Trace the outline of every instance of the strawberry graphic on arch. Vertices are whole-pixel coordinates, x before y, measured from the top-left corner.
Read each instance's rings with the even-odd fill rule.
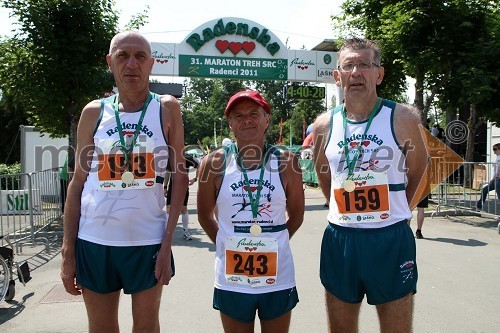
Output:
[[[230,42],[229,44],[229,48],[231,52],[235,55],[239,53],[243,48],[243,47],[242,43],[236,42]]]
[[[230,42],[227,40],[217,40],[215,44],[216,47],[222,55],[228,49],[235,55],[239,53],[242,50],[248,55],[253,52],[256,46],[254,42],[252,42],[246,41],[242,43],[240,42]]]
[[[253,42],[243,42],[242,44],[242,48],[244,52],[248,55],[255,49],[255,43]]]
[[[215,44],[216,48],[218,49],[221,54],[225,52],[229,47],[229,41],[225,40],[217,40]]]

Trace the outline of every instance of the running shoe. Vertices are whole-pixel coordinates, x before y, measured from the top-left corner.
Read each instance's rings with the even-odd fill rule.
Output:
[[[424,239],[423,235],[422,234],[421,230],[416,230],[416,231],[415,235],[417,239]]]
[[[192,240],[192,237],[188,230],[184,230],[183,233],[183,238],[186,240]]]

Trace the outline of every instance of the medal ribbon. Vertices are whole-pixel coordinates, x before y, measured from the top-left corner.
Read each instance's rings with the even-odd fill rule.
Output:
[[[239,154],[237,156],[237,160],[242,170],[243,175],[246,183],[247,190],[252,211],[253,220],[257,219],[259,203],[260,198],[261,190],[263,186],[262,183],[265,167],[268,157],[267,152],[267,148],[261,161],[260,170],[260,174],[257,189],[256,197],[253,197],[247,173],[247,169],[244,165]]]
[[[113,106],[115,112],[115,116],[119,135],[121,145],[120,146],[121,151],[124,155],[125,161],[125,167],[128,167],[130,163],[130,158],[129,154],[131,154],[135,145],[138,135],[139,135],[143,120],[145,116],[146,111],[149,104],[152,99],[152,95],[153,94],[149,93],[145,103],[141,111],[141,114],[134,133],[133,138],[131,145],[127,148],[123,133],[123,129],[121,123],[119,115],[119,95],[116,95]]]
[[[360,142],[358,146],[355,149],[354,155],[351,161],[347,140],[346,134],[347,128],[347,113],[345,109],[345,103],[342,111],[343,115],[344,142],[344,153],[346,157],[346,163],[348,167],[348,176],[354,175],[354,169],[359,156],[362,145],[362,142],[366,136],[366,135],[374,117],[381,103],[381,99],[378,97],[376,103],[370,114],[369,118]]]

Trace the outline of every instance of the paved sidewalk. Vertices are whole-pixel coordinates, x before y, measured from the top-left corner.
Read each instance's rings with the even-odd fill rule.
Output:
[[[426,218],[423,230],[424,239],[417,241],[419,277],[418,292],[415,298],[414,332],[500,332],[500,237],[496,229],[498,222],[490,219],[469,216],[449,218],[443,217]],[[186,333],[193,332],[222,332],[218,311],[212,310],[213,266],[215,248],[198,224],[195,207],[195,187],[192,187],[189,209],[193,241],[183,241],[179,222],[173,249],[176,263],[176,275],[169,286],[164,288],[160,317],[162,332]],[[87,332],[85,307],[80,297],[72,297],[64,292],[59,278],[60,254],[60,240],[52,239],[51,253],[47,254],[42,246],[23,248],[24,255],[17,258],[30,258],[33,280],[24,287],[17,282],[15,301],[0,303],[0,332],[18,333],[35,332]],[[298,288],[300,301],[292,315],[291,332],[326,332],[326,316],[324,308],[324,292],[319,280],[319,255],[321,239],[326,223],[326,211],[320,191],[316,189],[306,189],[306,220],[291,241],[296,267]],[[361,311],[360,332],[379,332],[375,307],[363,304]],[[129,296],[122,295],[119,313],[122,332],[131,332],[131,309]],[[412,225],[413,230],[416,222],[413,218]]]

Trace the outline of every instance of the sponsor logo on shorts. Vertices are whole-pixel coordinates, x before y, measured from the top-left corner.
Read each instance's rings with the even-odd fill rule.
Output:
[[[400,268],[403,269],[408,269],[413,267],[414,265],[414,261],[412,260],[408,261],[407,261],[400,265]]]
[[[276,280],[273,278],[268,278],[266,281],[267,284],[275,284]]]
[[[399,265],[401,272],[403,280],[402,283],[404,283],[408,280],[413,278],[413,276],[415,264],[413,260],[408,260],[410,261],[406,261]]]
[[[389,214],[385,213],[381,214],[380,217],[381,219],[385,219],[389,218]]]

